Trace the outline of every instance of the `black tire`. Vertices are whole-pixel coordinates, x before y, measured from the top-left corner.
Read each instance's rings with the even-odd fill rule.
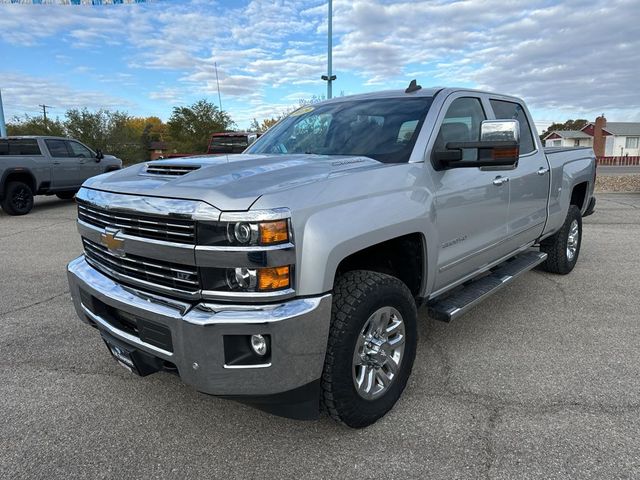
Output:
[[[9,215],[17,216],[27,214],[32,210],[34,202],[33,192],[30,186],[24,182],[16,181],[11,181],[6,186],[4,199],[0,203],[4,211]]]
[[[73,199],[77,191],[69,191],[67,192],[60,192],[56,193],[56,196],[60,199],[65,200],[69,200]]]
[[[580,209],[574,205],[570,205],[566,219],[562,227],[557,233],[541,242],[540,250],[548,255],[547,260],[540,266],[545,270],[549,272],[564,275],[570,273],[576,265],[580,251],[582,235],[582,219]],[[572,258],[568,253],[568,246],[571,227],[575,221],[578,227],[577,246]]]
[[[349,272],[339,277],[334,286],[330,333],[321,384],[323,407],[334,420],[353,428],[361,428],[372,424],[386,414],[394,405],[402,393],[410,375],[415,357],[417,341],[417,329],[416,324],[417,314],[415,301],[406,285],[395,277],[375,272],[361,270]],[[399,312],[404,322],[404,350],[396,374],[386,391],[380,397],[369,400],[362,397],[357,391],[352,374],[354,353],[361,331],[371,315],[379,309],[391,306]]]

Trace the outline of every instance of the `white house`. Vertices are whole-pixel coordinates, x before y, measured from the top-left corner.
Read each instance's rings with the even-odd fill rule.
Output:
[[[570,130],[565,131],[554,131],[547,135],[544,140],[546,147],[593,147],[593,137],[582,131]]]
[[[593,147],[597,157],[635,157],[640,156],[640,122],[608,122],[604,116],[599,116],[595,122],[590,122],[578,131],[553,131],[544,137],[545,147]]]

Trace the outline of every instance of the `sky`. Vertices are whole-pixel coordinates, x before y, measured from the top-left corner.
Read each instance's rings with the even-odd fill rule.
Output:
[[[320,0],[201,0],[179,1],[157,0],[139,4],[107,5],[23,5],[0,0],[0,84],[7,121],[16,115],[38,115],[40,104],[50,105],[49,115],[62,117],[67,108],[104,108],[124,110],[135,116],[155,115],[167,121],[174,106],[188,105],[203,97],[218,104],[215,67],[217,63],[223,110],[229,112],[239,128],[246,128],[254,117],[260,122],[298,105],[300,100],[326,95],[326,83],[320,79],[327,69],[327,2]],[[608,0],[604,2],[533,0],[406,1],[402,0],[334,0],[334,96],[405,87],[415,77],[422,86],[456,86],[477,88],[524,97],[540,130],[552,122],[575,118],[591,119],[604,112],[609,121],[640,121],[640,0]]]

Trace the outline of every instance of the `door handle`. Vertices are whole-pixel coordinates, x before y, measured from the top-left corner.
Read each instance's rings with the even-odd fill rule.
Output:
[[[540,167],[537,172],[538,175],[544,175],[549,172],[549,168],[541,167]]]
[[[509,182],[509,177],[505,177],[499,176],[492,181],[493,184],[497,186],[501,186],[506,183]]]

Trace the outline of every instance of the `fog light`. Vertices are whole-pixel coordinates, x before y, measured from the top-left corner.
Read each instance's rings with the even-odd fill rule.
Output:
[[[258,355],[262,356],[266,355],[267,351],[267,344],[266,340],[262,335],[258,334],[251,335],[251,346],[254,352]]]

